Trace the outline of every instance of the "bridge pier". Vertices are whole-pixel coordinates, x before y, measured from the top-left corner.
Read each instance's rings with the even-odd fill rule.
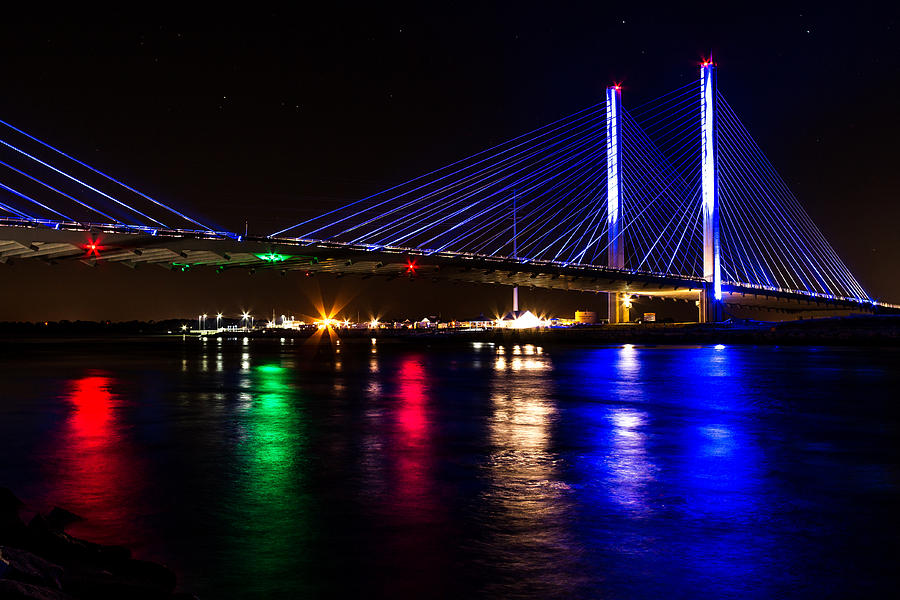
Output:
[[[607,256],[608,266],[617,269],[625,268],[623,229],[621,223],[622,211],[621,160],[621,88],[617,85],[607,87],[607,118],[606,122],[607,158],[607,218],[608,226],[607,235],[608,239]],[[626,296],[619,293],[608,293],[608,316],[610,324],[629,322],[629,312],[625,302]]]
[[[622,323],[630,323],[630,303],[626,301],[630,296],[627,294],[607,292],[609,324]]]
[[[701,175],[703,226],[703,275],[706,282],[700,300],[700,322],[717,322],[723,320],[721,282],[718,179],[717,157],[718,153],[717,138],[718,123],[716,105],[717,81],[715,64],[710,59],[701,65]]]
[[[713,287],[706,284],[699,294],[699,321],[702,323],[712,323],[724,321],[723,303],[720,299],[716,299]]]

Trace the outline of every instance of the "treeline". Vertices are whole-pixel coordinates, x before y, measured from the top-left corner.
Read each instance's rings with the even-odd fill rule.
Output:
[[[83,333],[129,333],[160,334],[180,332],[182,325],[191,326],[192,321],[184,319],[169,319],[158,321],[140,321],[136,320],[128,321],[97,321],[69,320],[36,322],[12,321],[0,322],[0,333],[56,334]]]

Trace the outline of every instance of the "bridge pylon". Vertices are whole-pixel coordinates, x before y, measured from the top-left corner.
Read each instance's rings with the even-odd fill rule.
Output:
[[[703,228],[703,275],[705,282],[704,288],[700,295],[700,322],[717,322],[723,320],[723,311],[720,254],[720,228],[718,174],[718,118],[716,106],[717,84],[716,66],[711,59],[701,63],[701,177]]]
[[[607,227],[608,242],[607,253],[608,266],[612,268],[623,269],[625,265],[624,254],[625,247],[623,237],[622,216],[623,208],[621,168],[621,87],[617,85],[607,87],[606,143],[607,165]],[[609,323],[629,322],[628,294],[609,292],[608,297],[608,313]]]

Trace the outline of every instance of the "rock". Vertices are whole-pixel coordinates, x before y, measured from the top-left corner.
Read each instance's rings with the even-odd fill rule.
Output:
[[[77,598],[89,598],[93,600],[117,600],[121,599],[136,600],[170,600],[172,591],[166,591],[154,586],[148,586],[145,582],[129,576],[111,572],[106,570],[67,568],[61,581],[63,591]]]
[[[46,517],[49,526],[58,530],[61,531],[65,530],[68,526],[76,522],[83,521],[84,518],[65,509],[58,507],[54,507]]]
[[[29,523],[27,527],[27,539],[26,546],[31,551],[63,564],[70,561],[77,561],[95,565],[113,565],[130,559],[130,550],[120,546],[105,546],[76,538],[54,528],[43,515],[37,514]]]
[[[59,590],[61,586],[59,580],[63,573],[63,568],[25,550],[0,546],[0,579],[6,579],[53,588]]]
[[[74,560],[91,563],[99,560],[99,551],[90,544],[72,537],[51,527],[43,515],[37,514],[29,523],[27,527],[28,533],[27,548],[33,552],[59,562]]]
[[[72,600],[72,597],[60,591],[39,586],[11,580],[0,579],[0,598],[7,600]]]
[[[4,487],[0,487],[0,514],[9,513],[16,514],[17,516],[19,509],[24,508],[24,503],[10,490]]]
[[[27,528],[24,523],[18,515],[9,513],[5,514],[0,513],[0,544],[18,547],[24,546],[28,533]]]

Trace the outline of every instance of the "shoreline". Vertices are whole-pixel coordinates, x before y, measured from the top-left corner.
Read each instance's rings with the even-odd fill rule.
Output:
[[[78,339],[119,340],[130,339],[179,340],[193,339],[254,340],[278,341],[285,339],[308,341],[317,336],[322,344],[337,339],[349,342],[374,339],[381,341],[432,345],[476,342],[502,344],[570,345],[623,344],[679,345],[686,344],[891,346],[900,346],[900,315],[872,315],[775,322],[744,321],[714,324],[684,323],[680,324],[662,323],[607,325],[585,325],[560,328],[516,329],[443,329],[434,327],[405,329],[381,328],[339,328],[324,330],[307,327],[300,329],[273,329],[177,333],[159,329],[160,324],[132,322],[124,323],[56,323],[52,324],[0,323],[0,343],[22,339],[32,341],[56,339],[62,341]]]
[[[55,506],[45,514],[28,506],[8,488],[0,487],[0,597],[27,600],[62,600],[131,598],[145,600],[196,600],[196,595],[176,590],[177,577],[174,571],[159,563],[134,558],[130,549],[123,546],[98,544],[66,534],[67,527],[85,519],[64,509]],[[27,524],[22,518],[23,513],[32,515]]]

